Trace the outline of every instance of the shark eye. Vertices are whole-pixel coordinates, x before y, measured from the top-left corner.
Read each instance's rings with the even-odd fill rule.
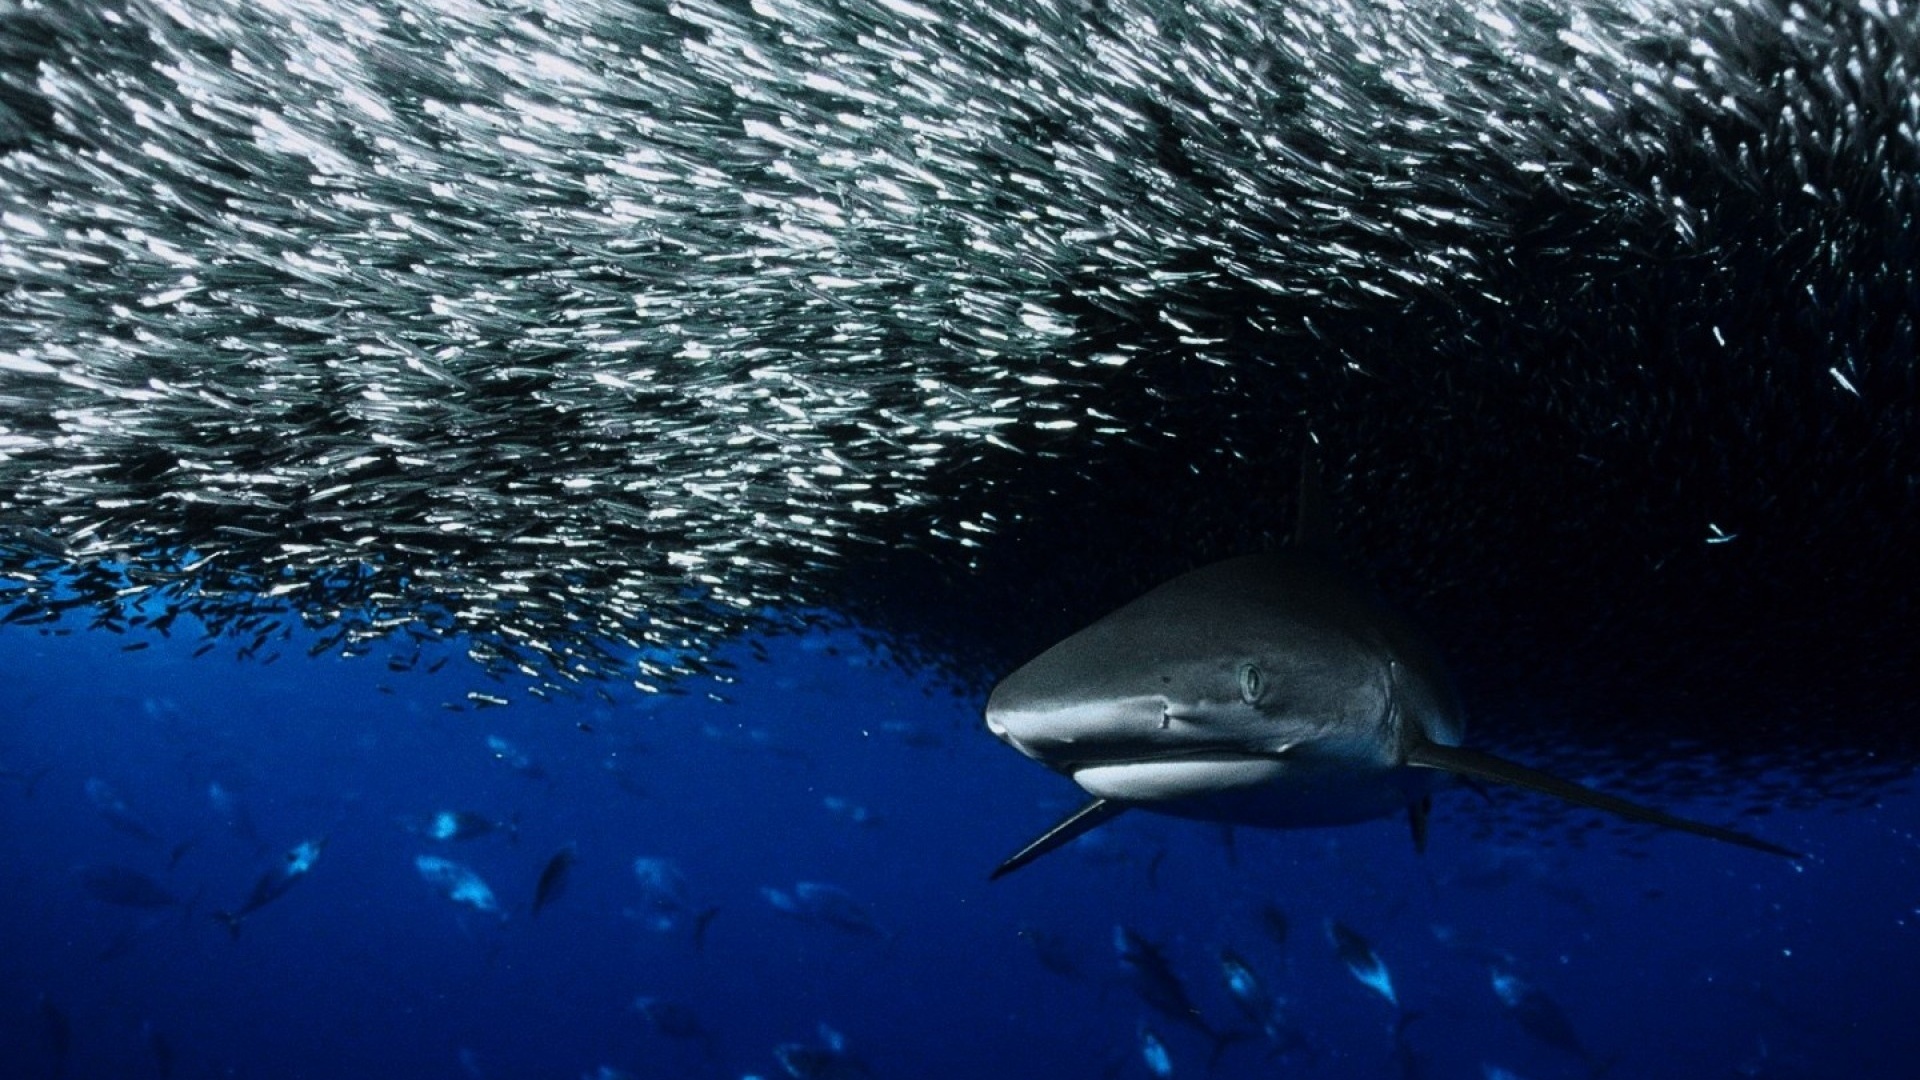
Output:
[[[1257,703],[1266,688],[1263,674],[1255,664],[1249,662],[1241,665],[1238,672],[1240,692],[1244,701],[1249,704]]]

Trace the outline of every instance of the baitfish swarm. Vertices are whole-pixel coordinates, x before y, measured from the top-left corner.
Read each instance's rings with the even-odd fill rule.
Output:
[[[1857,398],[1878,403],[1883,456],[1912,450],[1915,185],[1920,185],[1920,17],[1910,3],[1645,0],[1074,2],[979,0],[341,0],[43,0],[0,10],[0,604],[17,621],[83,606],[111,625],[181,610],[242,639],[294,618],[329,630],[324,645],[357,652],[379,637],[463,638],[478,661],[543,685],[614,675],[658,688],[767,612],[863,601],[903,558],[952,567],[984,605],[1029,595],[991,565],[996,542],[1068,500],[1091,532],[1137,533],[1138,509],[1083,479],[1108,454],[1161,461],[1170,477],[1289,460],[1306,425],[1351,457],[1351,497],[1413,488],[1505,430],[1533,438],[1545,414],[1582,433],[1581,454],[1699,434],[1713,449],[1673,473],[1678,487],[1745,459],[1741,432],[1690,431],[1655,360],[1721,343],[1792,340],[1798,316],[1756,295],[1855,307],[1813,325],[1781,382],[1741,389],[1743,410],[1798,394],[1793,423],[1828,432]],[[1615,345],[1627,368],[1536,365],[1531,343],[1595,340],[1578,313],[1618,302],[1647,261],[1690,267],[1676,301],[1703,321],[1679,347],[1657,329]],[[1195,485],[1167,484],[1188,534],[1109,546],[1095,562],[1116,595],[1265,535]],[[1358,537],[1366,551],[1407,550],[1395,528],[1446,544],[1436,509],[1414,502]],[[1376,383],[1432,408],[1414,416],[1359,403]],[[1762,255],[1790,268],[1749,280],[1728,274]],[[1445,606],[1449,577],[1407,564]],[[1536,292],[1542,260],[1564,270],[1552,296]],[[1861,457],[1854,443],[1814,460]]]

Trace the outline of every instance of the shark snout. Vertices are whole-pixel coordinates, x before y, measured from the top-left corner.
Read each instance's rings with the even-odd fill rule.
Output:
[[[1112,711],[1101,707],[995,708],[990,704],[986,714],[986,724],[992,734],[1034,759],[1044,761],[1112,727]]]
[[[1165,698],[1156,696],[1104,701],[1002,705],[990,699],[985,718],[988,731],[1028,757],[1062,771],[1090,763],[1150,756],[1165,752],[1180,736],[1171,707]]]

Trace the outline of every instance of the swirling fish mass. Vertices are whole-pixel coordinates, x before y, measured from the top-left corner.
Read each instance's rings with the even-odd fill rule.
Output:
[[[824,618],[852,620],[968,686],[1166,576],[1285,536],[1303,443],[1317,441],[1342,543],[1450,654],[1485,742],[1601,762],[1630,791],[1685,745],[1749,774],[1784,765],[1802,777],[1753,798],[1830,793],[1913,760],[1920,408],[1920,19],[1910,3],[1464,0],[1431,4],[975,0],[340,0],[43,0],[0,6],[0,605],[8,622],[197,634],[253,652],[299,623],[321,631],[315,651],[386,651],[396,667],[446,641],[528,694],[611,678],[671,690],[736,635]]]

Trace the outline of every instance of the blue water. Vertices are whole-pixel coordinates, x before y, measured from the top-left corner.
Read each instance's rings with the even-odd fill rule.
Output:
[[[106,631],[49,636],[15,626],[0,633],[7,705],[0,764],[0,1076],[132,1077],[182,1077],[583,1077],[605,1066],[642,1077],[783,1077],[775,1045],[845,1039],[840,1075],[884,1077],[1144,1077],[1142,1026],[1165,1040],[1176,1076],[1207,1077],[1619,1077],[1909,1077],[1920,1054],[1920,799],[1891,790],[1874,806],[1767,815],[1744,826],[1812,856],[1799,864],[1684,836],[1616,832],[1582,811],[1537,834],[1490,836],[1489,825],[1532,807],[1525,795],[1443,794],[1426,856],[1414,855],[1402,821],[1306,833],[1237,832],[1230,852],[1212,827],[1138,815],[994,885],[987,871],[1074,802],[1068,785],[984,735],[977,698],[937,688],[886,664],[847,633],[773,640],[764,662],[738,647],[739,680],[668,698],[622,692],[480,709],[466,695],[489,687],[458,657],[438,671],[391,672],[380,657],[309,659],[298,637],[271,664],[189,656],[198,643],[181,629],[140,652]],[[1117,923],[1159,942],[1210,1026],[1246,1030],[1217,971],[1221,946],[1246,956],[1308,1044],[1274,1057],[1254,1038],[1212,1055],[1198,1031],[1147,1009],[1115,960]],[[1492,993],[1489,964],[1511,969],[1554,1000],[1588,1051],[1582,1057],[1531,1035]],[[880,929],[865,934],[776,911],[761,890],[831,882],[856,898]],[[229,937],[210,913],[237,905],[290,846],[326,840],[315,869]],[[653,926],[632,865],[640,856],[674,861],[693,909],[717,908],[698,948],[687,914]],[[103,865],[144,871],[188,904],[146,912],[102,903],[82,888],[79,870]],[[1326,920],[1337,919],[1373,940],[1411,1020],[1347,974],[1327,944]],[[414,870],[422,853],[464,862],[500,895],[504,919],[454,905]],[[456,844],[429,840],[407,823],[436,810],[472,810],[514,827]],[[541,866],[569,843],[579,855],[566,889],[535,917],[529,910]],[[706,1035],[671,1035],[633,1009],[640,995],[684,1004]],[[155,841],[114,828],[86,793],[89,778],[107,781]],[[1077,973],[1050,971],[1029,943],[1033,933],[1058,939]],[[1667,808],[1717,821],[1716,810],[1675,793]],[[488,747],[505,738],[534,765],[519,771]],[[1284,944],[1265,928],[1265,905],[1288,917]],[[208,795],[216,782],[235,797],[224,811]]]

